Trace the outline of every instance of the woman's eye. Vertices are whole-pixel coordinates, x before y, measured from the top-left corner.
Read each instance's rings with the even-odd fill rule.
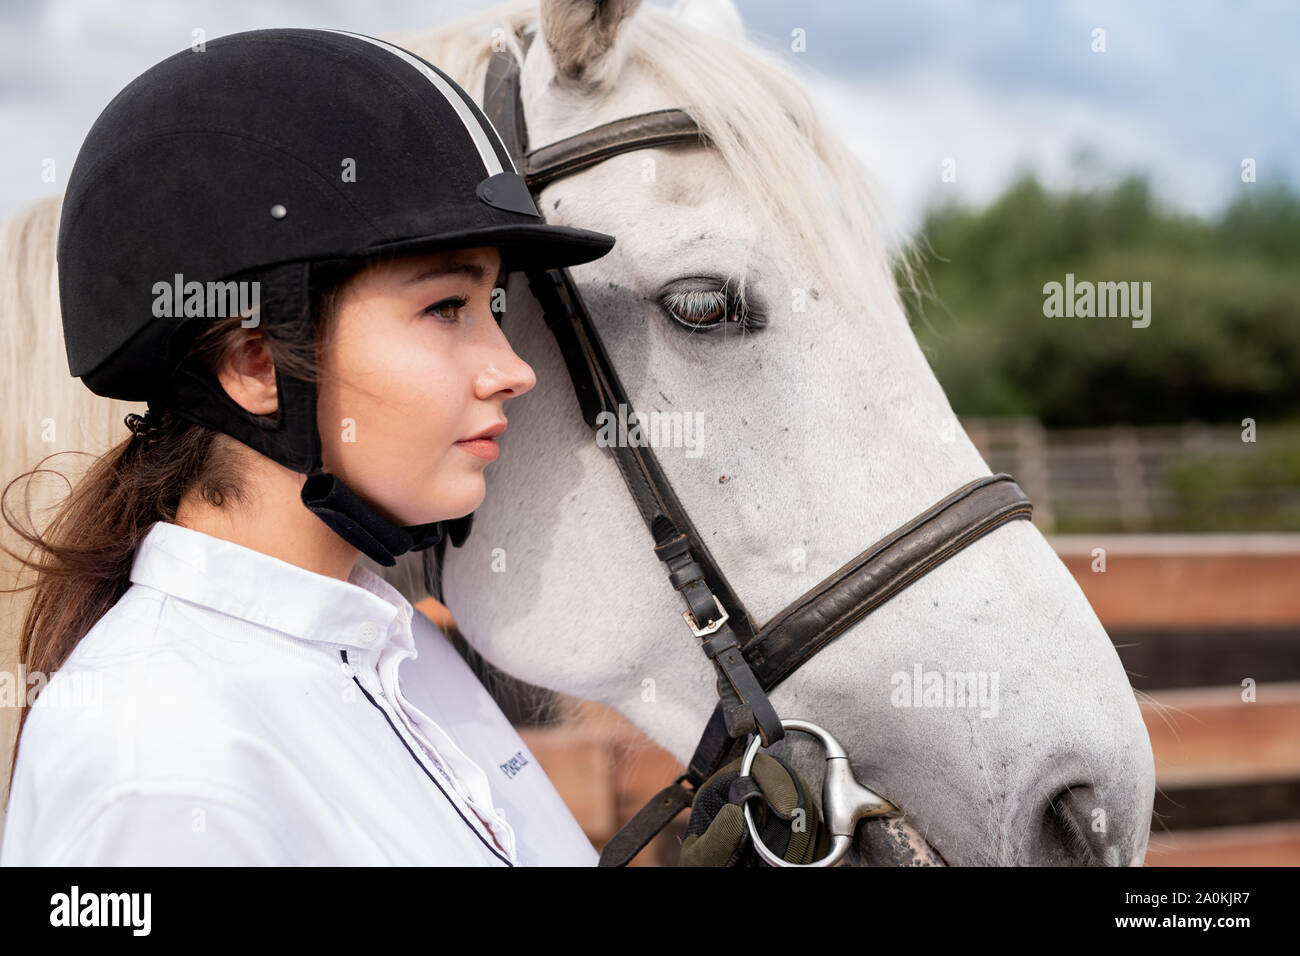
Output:
[[[458,296],[443,300],[426,308],[423,312],[442,319],[453,319],[457,317],[455,313],[467,305],[468,299],[463,296]],[[444,310],[452,310],[450,313]]]
[[[661,299],[661,304],[678,323],[693,331],[714,329],[733,324],[743,329],[759,328],[764,324],[761,316],[751,310],[727,286],[721,289],[676,291],[665,294]]]

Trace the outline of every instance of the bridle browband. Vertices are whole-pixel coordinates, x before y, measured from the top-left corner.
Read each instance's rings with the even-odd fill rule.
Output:
[[[1008,474],[989,475],[970,482],[874,544],[759,627],[736,595],[676,496],[651,447],[616,444],[608,447],[653,541],[655,551],[686,606],[683,617],[717,671],[719,700],[684,774],[661,791],[605,845],[599,866],[624,866],[683,809],[692,804],[695,790],[721,767],[743,753],[749,735],[757,734],[764,748],[783,738],[785,730],[766,694],[831,641],[885,601],[967,545],[1009,520],[1030,517],[1032,504]],[[507,49],[492,54],[485,80],[484,109],[535,197],[546,184],[625,152],[671,145],[707,146],[708,138],[686,112],[667,108],[616,120],[529,152],[522,110],[519,63]],[[621,404],[630,421],[632,408],[567,268],[526,274],[563,356],[585,421],[595,431],[603,411],[617,416]],[[432,554],[433,568],[426,567],[431,593],[440,601],[445,537]]]

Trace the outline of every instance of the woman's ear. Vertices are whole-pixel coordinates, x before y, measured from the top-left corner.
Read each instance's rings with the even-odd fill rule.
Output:
[[[278,408],[275,368],[265,336],[260,330],[252,330],[227,354],[218,375],[219,382],[233,401],[252,414],[263,415],[273,415]]]

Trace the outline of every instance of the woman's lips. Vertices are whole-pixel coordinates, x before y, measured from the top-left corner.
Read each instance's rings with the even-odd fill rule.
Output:
[[[497,459],[500,453],[500,448],[496,441],[490,438],[474,439],[455,442],[456,447],[461,448],[470,454],[488,461],[493,461]]]

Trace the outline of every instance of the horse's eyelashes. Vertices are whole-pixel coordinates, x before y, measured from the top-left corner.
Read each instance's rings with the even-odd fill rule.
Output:
[[[703,291],[692,290],[671,293],[665,297],[665,306],[680,318],[695,322],[706,322],[723,317],[728,303],[725,293],[720,290]]]
[[[692,331],[706,330],[729,325],[738,325],[745,329],[755,324],[744,303],[727,288],[717,289],[694,289],[674,291],[664,294],[661,299],[661,304],[674,320]]]

